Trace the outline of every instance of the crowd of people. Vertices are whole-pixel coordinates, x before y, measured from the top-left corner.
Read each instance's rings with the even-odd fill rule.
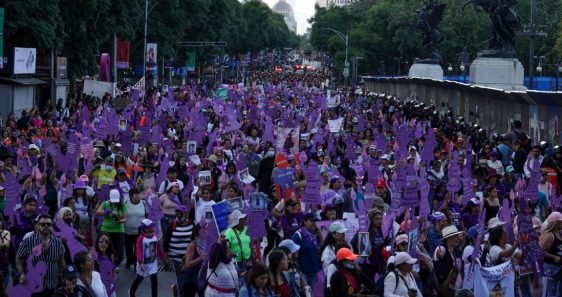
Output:
[[[158,296],[159,264],[172,267],[177,279],[172,289],[174,296],[292,297],[297,296],[446,296],[562,296],[562,220],[559,197],[562,173],[562,148],[529,138],[517,120],[505,134],[489,133],[475,123],[468,123],[449,112],[442,114],[433,106],[360,90],[328,89],[325,75],[311,70],[303,74],[252,72],[246,86],[232,85],[225,100],[215,97],[210,86],[199,84],[148,90],[145,97],[133,90],[128,107],[115,111],[111,97],[97,98],[81,95],[57,104],[9,115],[3,127],[0,149],[0,270],[2,295],[29,292],[24,296],[115,296],[119,286],[127,286],[132,297],[144,279],[149,277],[152,297]],[[131,284],[120,282],[119,269],[131,269],[138,275]],[[227,226],[221,226],[217,205],[228,201]],[[263,192],[264,208],[250,199]],[[261,210],[265,215],[259,222],[253,220]]]

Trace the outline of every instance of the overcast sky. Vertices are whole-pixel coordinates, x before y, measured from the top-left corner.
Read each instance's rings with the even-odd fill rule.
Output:
[[[301,35],[306,32],[306,30],[310,25],[307,20],[314,15],[315,9],[314,11],[315,0],[286,0],[293,8],[293,9],[297,23],[297,33]],[[279,0],[261,0],[266,3],[271,7]]]

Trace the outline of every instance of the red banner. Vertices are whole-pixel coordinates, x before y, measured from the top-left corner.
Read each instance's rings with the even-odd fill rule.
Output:
[[[117,45],[116,64],[117,68],[129,68],[130,43],[130,42],[122,40],[123,39],[118,38],[117,41]]]

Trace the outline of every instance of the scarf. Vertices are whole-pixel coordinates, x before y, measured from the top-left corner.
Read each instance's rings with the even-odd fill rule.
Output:
[[[316,235],[309,231],[304,227],[301,227],[300,231],[302,236],[303,241],[310,243],[316,246],[320,245],[319,244],[318,239]]]

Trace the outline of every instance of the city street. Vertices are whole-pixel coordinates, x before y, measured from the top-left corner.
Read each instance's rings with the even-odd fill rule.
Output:
[[[129,290],[132,283],[136,277],[136,275],[133,269],[127,269],[121,268],[119,275],[119,289],[118,287],[117,297],[128,297]],[[175,283],[175,272],[158,272],[158,296],[166,297],[167,296],[172,296],[171,286]],[[150,297],[151,295],[150,279],[147,277],[139,287],[136,293],[136,297]]]

